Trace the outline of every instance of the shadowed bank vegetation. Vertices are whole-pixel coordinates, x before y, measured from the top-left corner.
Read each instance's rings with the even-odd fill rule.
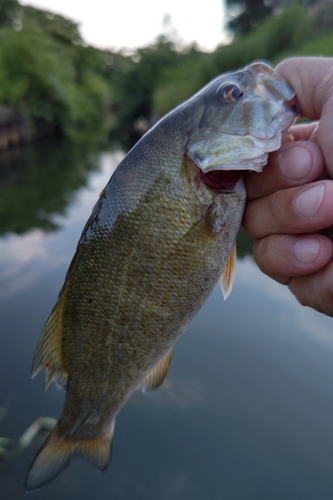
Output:
[[[182,51],[178,50],[174,42],[162,37],[154,44],[131,55],[96,49],[83,43],[77,24],[61,16],[30,7],[23,7],[15,0],[0,0],[0,104],[16,107],[22,114],[31,134],[48,129],[78,141],[90,141],[116,139],[132,144],[152,122],[192,94],[217,74],[240,67],[255,59],[265,59],[275,63],[287,56],[296,54],[333,55],[333,8],[330,3],[314,2],[303,2],[284,9],[283,2],[276,8],[263,9],[261,17],[251,21],[254,26],[244,27],[245,18],[252,15],[244,8],[239,10],[239,23],[237,28],[237,18],[228,22],[235,32],[232,44],[225,46],[220,46],[212,54],[202,53],[194,46]],[[230,0],[229,4],[238,3]]]

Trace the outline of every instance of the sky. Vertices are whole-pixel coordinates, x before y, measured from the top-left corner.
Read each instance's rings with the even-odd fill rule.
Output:
[[[85,42],[100,48],[108,48],[118,50],[122,48],[133,49],[150,44],[161,33],[167,34],[173,31],[177,31],[177,37],[182,43],[189,44],[195,41],[202,50],[211,51],[219,44],[227,41],[227,35],[222,31],[225,20],[224,0],[35,0],[20,0],[21,4],[28,5],[65,16],[80,24],[80,32]]]

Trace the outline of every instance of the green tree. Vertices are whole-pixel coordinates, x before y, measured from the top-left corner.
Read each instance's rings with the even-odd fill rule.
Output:
[[[247,35],[238,35],[231,44],[218,47],[213,53],[207,54],[191,51],[181,63],[165,69],[162,73],[162,77],[154,91],[154,114],[160,116],[182,101],[189,97],[197,90],[218,74],[237,69],[244,66],[254,60],[259,59],[273,62],[277,62],[285,52],[296,54],[304,44],[318,35],[314,29],[312,20],[306,11],[299,4],[289,9],[286,9],[262,22]],[[325,52],[330,51],[329,46]]]
[[[54,40],[66,45],[78,45],[83,43],[79,30],[78,24],[69,19],[59,15],[32,7],[26,6],[21,10],[22,26],[25,27],[37,25],[43,32],[51,36]],[[5,0],[8,1],[16,1],[14,0]]]
[[[22,31],[16,31],[9,28],[2,28],[0,32],[0,102],[17,107],[23,114],[31,130],[33,130],[37,122],[41,121],[58,126],[68,119],[71,102],[71,97],[74,93],[73,82],[74,71],[71,62],[66,53],[41,31],[37,29],[22,29]]]
[[[115,95],[113,110],[117,118],[117,123],[114,128],[114,135],[118,135],[124,140],[129,139],[129,144],[131,144],[139,138],[142,132],[136,128],[136,124],[143,119],[149,120],[153,113],[153,95],[156,87],[161,80],[161,76],[165,68],[178,64],[180,60],[185,61],[186,55],[176,51],[173,43],[161,37],[154,45],[141,49],[131,58],[120,55],[115,55],[114,63],[110,70],[109,74],[110,82],[114,90]]]
[[[13,106],[21,111],[30,132],[35,136],[47,130],[59,131],[69,137],[85,141],[106,138],[112,123],[112,87],[108,81],[107,68],[103,51],[84,46],[78,28],[77,24],[61,16],[30,7],[20,7],[17,12],[16,25],[0,26],[0,103]]]
[[[240,34],[246,34],[260,22],[270,16],[274,10],[274,0],[226,0],[230,18],[228,22],[228,27],[233,31]]]
[[[19,5],[17,1],[18,0],[0,0],[0,27],[5,26],[13,26],[17,17],[19,9]]]

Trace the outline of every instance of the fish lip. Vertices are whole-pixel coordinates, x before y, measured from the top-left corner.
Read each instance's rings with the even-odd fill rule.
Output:
[[[197,167],[205,174],[214,171],[225,171],[230,170],[249,171],[262,172],[264,166],[266,165],[269,153],[264,153],[258,157],[253,159],[249,159],[239,160],[236,162],[233,161],[229,162],[225,162],[215,165],[211,168],[204,170],[196,163]]]
[[[294,91],[279,75],[272,67],[262,62],[256,62],[246,66],[247,70],[251,71],[256,83],[257,95],[264,99],[272,100],[280,104],[280,111],[277,113],[276,118],[283,116],[283,120],[280,126],[283,130],[287,130],[301,114],[297,101],[296,95]]]
[[[187,154],[191,159],[204,174],[214,171],[229,170],[240,170],[261,172],[266,164],[268,159],[268,153],[277,150],[281,145],[281,135],[278,130],[277,132],[269,137],[270,138],[257,137],[252,134],[230,134],[230,135],[242,138],[251,137],[251,141],[254,139],[258,146],[258,155],[253,157],[231,159],[218,163],[208,164],[195,154],[194,154],[188,149]]]
[[[250,135],[260,141],[269,141],[275,138],[280,134],[286,131],[290,128],[300,115],[300,112],[298,104],[296,100],[296,95],[289,101],[285,102],[281,108],[276,114],[273,118],[274,121],[279,122],[274,133],[264,136],[265,132],[263,129],[263,134],[252,132]]]
[[[215,171],[225,171],[229,170],[246,171],[251,171],[262,172],[263,168],[267,164],[268,156],[269,152],[276,150],[275,148],[268,152],[264,152],[257,157],[253,158],[247,158],[239,160],[232,160],[219,163],[215,164],[211,167],[203,167],[200,163],[196,157],[187,152],[187,154],[189,157],[202,172],[204,174]]]
[[[258,61],[250,64],[244,69],[251,71],[256,83],[257,92],[261,97],[281,101],[287,104],[295,98],[295,93],[291,87],[280,77],[272,67],[262,62]]]

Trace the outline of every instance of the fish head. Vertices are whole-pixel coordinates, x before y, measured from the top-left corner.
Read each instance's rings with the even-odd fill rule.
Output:
[[[187,146],[187,154],[204,173],[217,170],[252,170],[260,172],[267,161],[268,153],[279,149],[281,145],[282,133],[290,127],[299,114],[294,91],[281,78],[271,67],[263,63],[253,63],[243,69],[232,73],[223,74],[212,81],[190,100],[192,106],[196,105],[200,112],[200,120],[190,136]]]

